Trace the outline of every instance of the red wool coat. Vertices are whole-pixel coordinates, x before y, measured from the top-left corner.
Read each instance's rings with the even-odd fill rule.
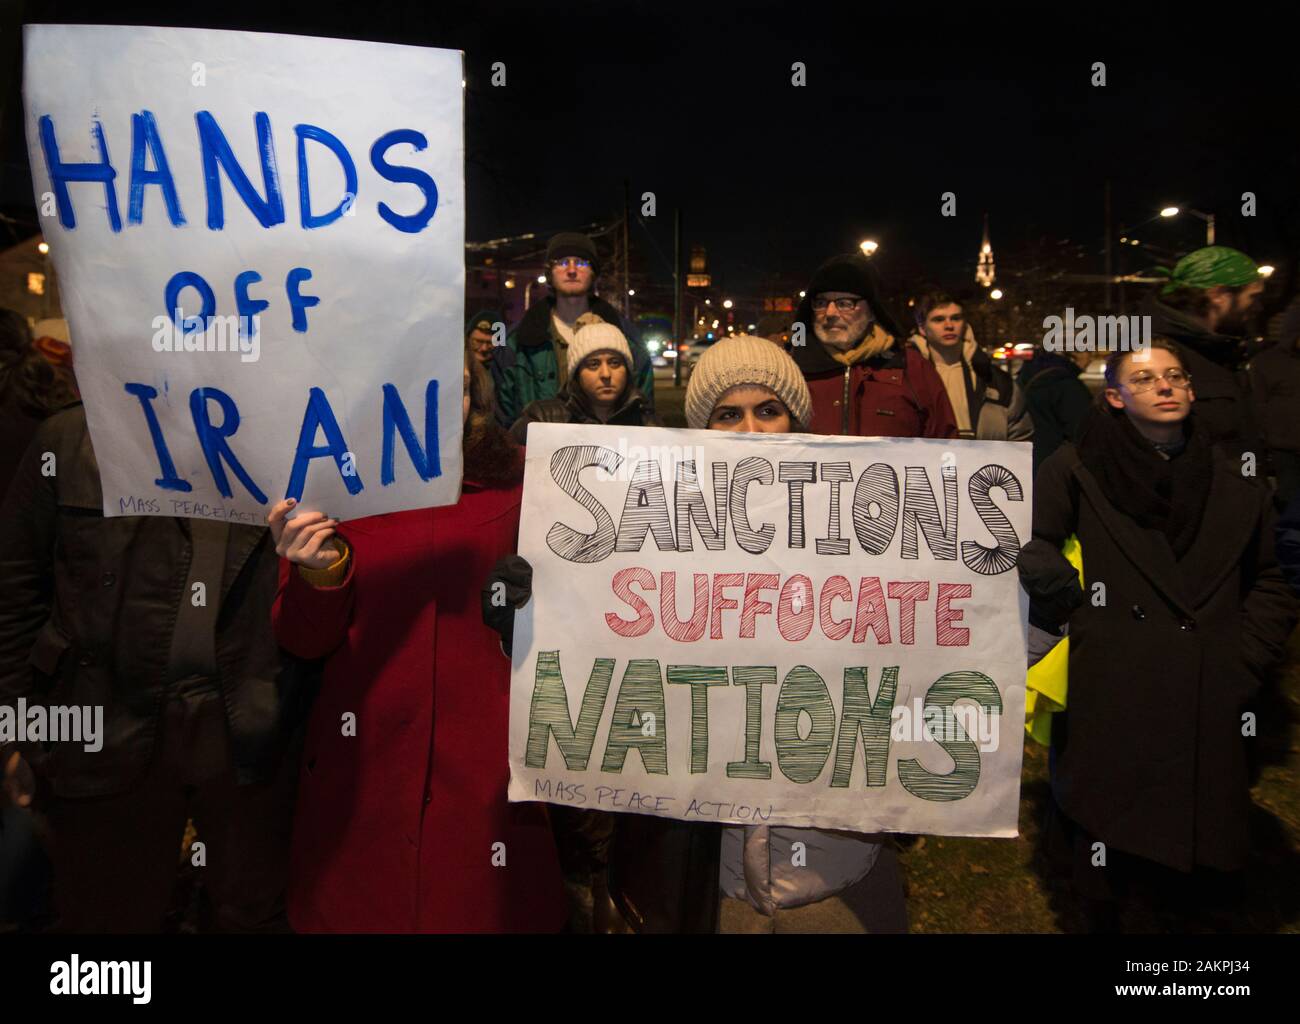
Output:
[[[272,618],[281,646],[302,658],[328,657],[308,728],[292,842],[288,903],[290,924],[301,932],[559,932],[565,920],[565,899],[555,846],[541,804],[506,802],[509,666],[496,634],[482,623],[479,590],[497,559],[515,550],[522,488],[483,488],[466,481],[462,498],[456,506],[402,512],[347,522],[338,529],[354,550],[347,578],[336,588],[314,588],[284,559]],[[355,714],[355,735],[344,735],[343,715]],[[492,864],[496,843],[504,844],[505,866]]]

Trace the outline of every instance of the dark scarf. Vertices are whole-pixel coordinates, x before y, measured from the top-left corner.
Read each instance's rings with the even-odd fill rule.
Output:
[[[1185,449],[1167,459],[1136,429],[1123,411],[1095,406],[1088,416],[1078,447],[1080,460],[1096,479],[1109,502],[1143,528],[1163,531],[1178,559],[1187,553],[1197,535],[1211,484],[1212,462],[1210,450],[1192,414],[1184,423]]]

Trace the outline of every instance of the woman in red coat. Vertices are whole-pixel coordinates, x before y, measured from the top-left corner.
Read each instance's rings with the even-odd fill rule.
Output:
[[[288,910],[291,926],[302,932],[557,932],[565,923],[565,899],[554,843],[540,803],[507,803],[509,668],[499,637],[481,619],[479,588],[500,558],[515,551],[522,489],[521,454],[494,422],[480,368],[465,376],[464,488],[459,504],[375,516],[340,524],[316,512],[285,519],[293,501],[279,502],[268,519],[283,561],[272,623],[281,646],[303,659],[327,658],[308,728],[291,852]]]

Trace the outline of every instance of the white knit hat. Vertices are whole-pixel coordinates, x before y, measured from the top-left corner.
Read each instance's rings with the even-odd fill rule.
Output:
[[[619,328],[609,323],[600,322],[586,324],[577,330],[567,349],[567,368],[569,378],[576,376],[584,360],[597,351],[613,351],[623,356],[630,373],[634,362],[628,341]]]
[[[704,352],[691,373],[685,400],[685,412],[688,425],[695,429],[706,429],[715,405],[729,389],[742,385],[758,385],[769,389],[782,400],[795,422],[795,430],[806,430],[811,419],[811,397],[803,376],[793,359],[777,344],[762,338],[741,334],[718,341]]]

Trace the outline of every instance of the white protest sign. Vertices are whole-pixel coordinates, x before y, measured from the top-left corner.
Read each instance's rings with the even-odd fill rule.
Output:
[[[461,53],[367,42],[196,29],[38,25],[25,28],[26,129],[37,205],[57,273],[108,515],[157,514],[264,523],[271,504],[287,496],[343,519],[455,502],[460,492],[464,219]]]
[[[1027,605],[1015,568],[1020,545],[1031,537],[1031,446],[1001,442],[871,439],[536,424],[530,426],[519,553],[533,565],[532,600],[516,614],[510,716],[511,798],[704,821],[981,836],[1016,835],[1023,732]]]

